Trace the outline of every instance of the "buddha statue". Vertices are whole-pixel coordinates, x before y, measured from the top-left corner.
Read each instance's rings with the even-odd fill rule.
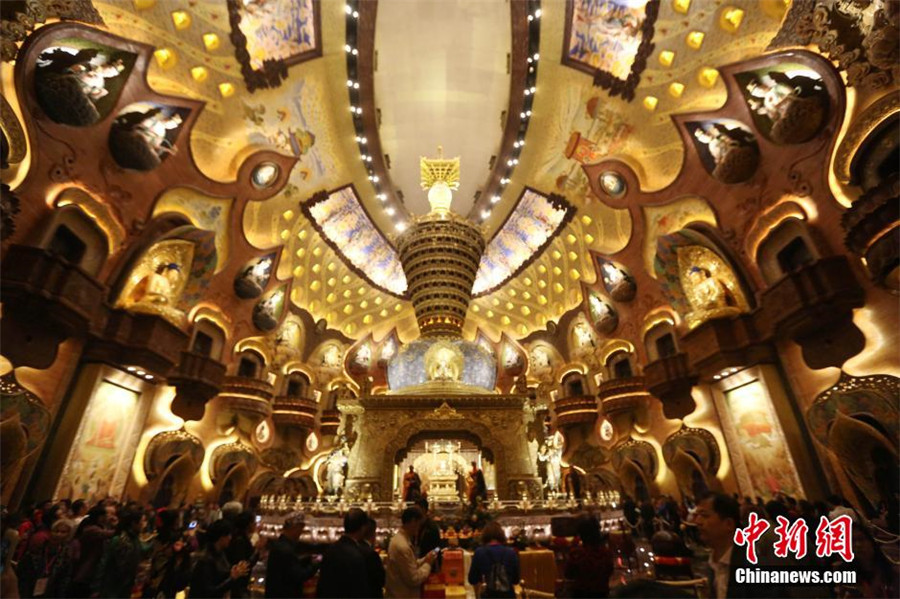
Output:
[[[437,341],[426,353],[424,358],[427,381],[432,382],[459,382],[462,374],[463,357],[459,349],[446,341]]]
[[[687,321],[691,327],[695,326],[708,319],[731,316],[737,314],[741,311],[733,294],[726,284],[718,277],[712,274],[708,269],[696,266],[691,266],[687,275],[688,284],[684,291],[692,311],[687,315]]]
[[[181,267],[175,263],[161,264],[155,271],[147,274],[135,287],[132,294],[132,299],[135,304],[148,303],[160,305],[173,305],[176,299],[175,295],[181,276]]]

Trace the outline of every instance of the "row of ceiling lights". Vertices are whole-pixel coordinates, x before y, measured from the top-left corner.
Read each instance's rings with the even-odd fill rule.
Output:
[[[498,203],[504,190],[512,177],[513,171],[518,164],[521,151],[525,144],[525,138],[532,113],[532,109],[536,92],[537,68],[539,59],[540,23],[542,12],[540,0],[529,0],[528,29],[528,46],[527,69],[525,78],[523,106],[519,116],[520,119],[515,141],[511,150],[506,156],[500,156],[501,163],[505,161],[506,167],[503,171],[495,193],[488,199],[484,200],[479,214],[483,222],[490,217],[494,205]]]
[[[374,188],[376,197],[383,203],[385,213],[393,219],[394,227],[397,232],[404,232],[408,226],[405,211],[401,206],[399,211],[394,197],[390,203],[387,191],[388,185],[380,180],[374,169],[372,156],[369,150],[363,119],[363,110],[361,103],[358,67],[358,53],[357,43],[359,12],[359,0],[349,0],[345,6],[346,20],[346,42],[345,47],[348,77],[347,85],[350,101],[350,109],[356,134],[356,139],[360,152],[361,158],[368,174],[368,178]]]

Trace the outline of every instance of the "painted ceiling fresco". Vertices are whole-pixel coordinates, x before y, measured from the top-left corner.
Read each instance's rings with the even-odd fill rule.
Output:
[[[581,166],[609,156],[620,158],[635,169],[644,190],[660,189],[673,180],[682,166],[684,146],[670,117],[674,114],[717,108],[726,96],[716,68],[762,52],[778,29],[787,5],[781,0],[761,0],[753,5],[661,0],[556,0],[542,3],[540,61],[533,113],[519,163],[487,222],[486,237],[493,240],[486,252],[464,333],[482,333],[497,341],[504,331],[519,338],[544,327],[583,302],[583,286],[599,283],[592,254],[613,255],[628,244],[634,226],[628,211],[612,208],[591,195]],[[344,3],[294,0],[274,19],[261,2],[243,6],[240,24],[251,66],[260,70],[264,54],[289,61],[314,49],[322,55],[291,64],[282,81],[248,91],[247,73],[232,44],[228,2],[196,2],[185,5],[159,0],[94,2],[110,31],[152,45],[157,50],[147,80],[159,92],[202,100],[207,104],[190,135],[195,161],[207,176],[233,181],[241,157],[249,148],[270,147],[297,159],[285,190],[269,200],[249,203],[242,216],[244,236],[262,252],[279,253],[275,276],[280,281],[293,280],[288,301],[355,339],[371,334],[378,343],[395,328],[404,343],[417,335],[412,306],[398,296],[406,286],[391,246],[396,221],[377,198],[360,154],[347,94]],[[666,233],[668,223],[694,217],[714,221],[707,201],[701,200],[646,212],[660,235]],[[546,211],[525,189],[547,196],[558,193],[571,207],[571,212]],[[343,189],[340,207],[335,197],[307,214],[301,206],[322,191]],[[634,83],[632,94],[622,95],[587,71]],[[359,237],[327,225],[338,214],[357,219]],[[187,195],[178,201],[181,212],[205,212],[214,207],[209,198],[194,208]],[[376,37],[376,47],[403,42]],[[311,6],[318,6],[319,20],[310,17]],[[227,240],[216,239],[221,250],[227,250]],[[385,268],[374,270],[377,255]],[[623,33],[641,31],[634,40]],[[642,46],[647,54],[641,71]],[[522,211],[539,214],[536,221]],[[573,68],[572,60],[588,68]]]
[[[562,198],[549,198],[532,190],[526,190],[505,223],[487,245],[481,259],[473,288],[473,294],[477,296],[498,288],[515,275],[531,257],[540,252],[572,215],[575,209]]]
[[[348,186],[333,192],[326,197],[311,200],[303,205],[304,212],[315,224],[321,235],[329,242],[339,255],[376,287],[402,297],[407,288],[407,283],[398,254],[373,224],[358,198],[352,187]]]

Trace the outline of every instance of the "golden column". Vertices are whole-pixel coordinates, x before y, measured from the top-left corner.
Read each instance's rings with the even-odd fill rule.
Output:
[[[408,283],[408,289],[422,337],[447,336],[460,338],[475,278],[485,246],[485,240],[479,227],[451,211],[452,193],[459,185],[459,158],[445,159],[439,146],[437,159],[420,158],[421,183],[423,189],[427,190],[431,211],[427,214],[416,218],[414,223],[398,240],[398,249]]]

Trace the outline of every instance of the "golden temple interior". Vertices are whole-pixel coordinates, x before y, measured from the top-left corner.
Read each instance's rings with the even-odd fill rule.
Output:
[[[863,514],[898,503],[898,127],[900,111],[897,4],[878,0],[645,0],[450,0],[219,0],[74,0],[63,2],[3,2],[2,123],[2,503],[14,507],[46,498],[128,498],[161,506],[239,498],[254,506],[277,497],[389,502],[398,498],[402,468],[415,463],[439,478],[428,452],[448,440],[461,455],[484,461],[491,500],[562,498],[579,479],[580,493],[691,497],[706,489],[767,498],[779,493],[813,499],[840,492]]]

